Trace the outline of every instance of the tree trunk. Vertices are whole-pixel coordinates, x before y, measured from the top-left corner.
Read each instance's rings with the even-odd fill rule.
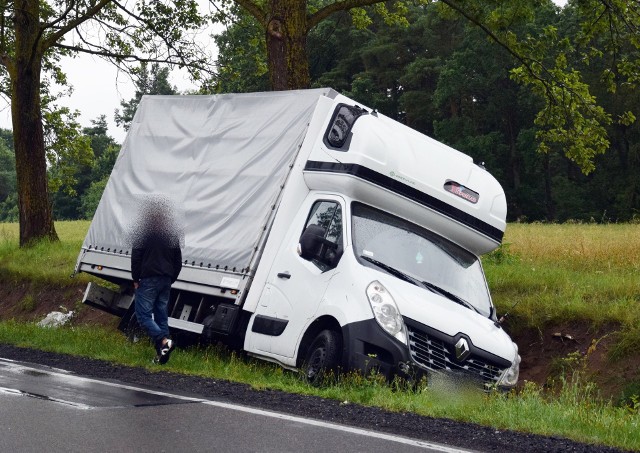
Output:
[[[268,65],[272,90],[287,90],[308,88],[310,84],[310,79],[306,47],[307,30],[306,3],[292,0],[270,0],[269,10],[272,14],[267,26],[266,37]]]
[[[10,69],[11,85],[11,106],[16,165],[20,230],[19,238],[20,246],[27,246],[41,239],[47,238],[54,241],[58,239],[53,222],[51,204],[49,199],[47,178],[46,159],[40,97],[41,57],[38,53],[38,39],[40,35],[39,24],[38,1],[17,1],[15,19],[15,56]]]

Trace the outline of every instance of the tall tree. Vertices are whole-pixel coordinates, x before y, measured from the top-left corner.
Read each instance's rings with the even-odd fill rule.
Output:
[[[102,115],[97,119],[92,122],[94,126],[84,129],[84,133],[90,137],[92,148],[96,157],[90,173],[89,184],[80,197],[79,202],[79,217],[88,219],[92,218],[100,200],[105,187],[117,159],[120,149],[120,145],[118,145],[112,137],[107,134],[107,127],[106,116]]]
[[[197,76],[197,68],[205,67],[205,57],[187,32],[201,26],[204,20],[198,13],[196,0],[155,1],[124,4],[114,0],[82,0],[65,2],[38,0],[0,1],[0,61],[4,69],[2,75],[10,93],[16,163],[20,226],[20,245],[24,246],[42,238],[57,239],[49,198],[41,92],[44,71],[52,75],[56,82],[65,84],[66,80],[58,65],[61,55],[74,55],[81,52],[102,56],[125,68],[135,61],[160,61],[191,67]]]
[[[404,6],[401,2],[396,3],[396,10],[390,12],[382,0],[339,0],[335,2],[308,2],[304,0],[271,0],[264,2],[257,0],[232,0],[223,4],[219,19],[224,20],[234,16],[234,4],[239,5],[259,22],[266,43],[267,59],[271,88],[277,90],[308,88],[311,82],[310,77],[307,50],[307,37],[310,31],[324,20],[335,13],[376,4],[379,12],[390,18],[396,18],[404,12]]]
[[[92,183],[109,175],[115,161],[119,147],[113,138],[108,135],[106,115],[100,115],[98,118],[91,120],[92,126],[83,128],[79,137],[75,138],[75,141],[85,143],[89,151],[81,154],[73,153],[67,153],[54,163],[49,165],[49,187],[52,193],[53,211],[55,218],[59,220],[73,220],[84,218],[85,214],[82,204],[82,199]]]

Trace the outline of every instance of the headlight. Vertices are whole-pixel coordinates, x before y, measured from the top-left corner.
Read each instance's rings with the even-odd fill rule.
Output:
[[[498,382],[498,386],[509,387],[514,387],[517,383],[519,376],[519,367],[521,360],[521,358],[518,353],[518,347],[514,342],[515,352],[515,358],[510,368],[505,371]]]
[[[397,306],[392,296],[379,281],[374,281],[368,285],[366,292],[369,301],[375,318],[379,325],[389,334],[403,343],[407,345],[407,337],[404,323]]]

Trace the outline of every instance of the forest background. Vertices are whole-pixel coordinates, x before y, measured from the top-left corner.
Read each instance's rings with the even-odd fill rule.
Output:
[[[595,169],[587,174],[562,152],[540,152],[536,138],[536,117],[544,101],[537,93],[513,80],[511,70],[518,65],[512,54],[489,40],[484,32],[464,19],[444,16],[434,5],[408,5],[403,20],[390,21],[388,16],[372,15],[364,28],[355,13],[338,12],[322,22],[309,33],[307,45],[312,86],[331,87],[361,103],[472,156],[476,163],[484,165],[501,183],[507,195],[509,221],[586,222],[618,222],[637,221],[640,217],[640,127],[637,121],[613,121],[606,127],[610,145],[608,151],[594,157]],[[81,132],[73,139],[88,144],[89,153],[55,153],[65,143],[50,142],[55,155],[49,162],[48,171],[54,218],[58,220],[89,219],[93,215],[121,146],[108,133],[106,114],[93,120],[91,127],[82,128],[76,123],[77,113],[68,112],[65,117],[49,118],[49,122],[62,121]],[[217,63],[218,74],[194,94],[263,91],[270,89],[264,31],[254,18],[236,8],[225,30],[214,38],[219,50]],[[640,106],[640,93],[628,85],[611,92],[609,82],[601,76],[606,68],[593,61],[581,63],[577,60],[569,63],[579,69],[590,91],[614,118]],[[158,64],[142,64],[137,71],[135,98],[123,102],[115,116],[116,124],[127,129],[141,96],[145,94],[180,94],[169,82],[169,67]],[[0,130],[0,221],[18,221],[15,161],[11,130]],[[541,8],[533,20],[509,26],[534,33],[548,26],[554,26],[559,36],[573,36],[578,21],[573,8]],[[635,50],[622,48],[618,50],[621,59]]]

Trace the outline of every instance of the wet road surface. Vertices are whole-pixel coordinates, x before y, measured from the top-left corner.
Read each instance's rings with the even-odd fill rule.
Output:
[[[58,369],[0,358],[0,451],[14,452],[43,451],[87,452],[110,451],[269,452],[422,452],[427,451],[458,452],[465,451],[434,443],[259,409],[202,398],[195,395],[181,394],[112,381],[87,378]]]

